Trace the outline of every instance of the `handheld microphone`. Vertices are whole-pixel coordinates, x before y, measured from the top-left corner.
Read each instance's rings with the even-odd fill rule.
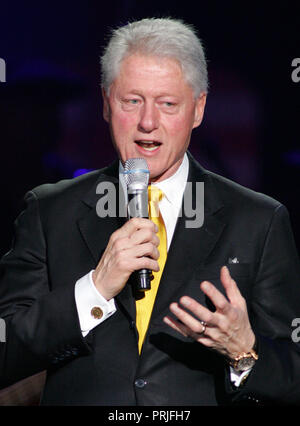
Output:
[[[150,174],[146,160],[139,158],[133,158],[127,160],[124,165],[124,177],[127,187],[128,202],[127,205],[127,215],[128,219],[136,217],[148,218],[148,190],[149,174]],[[152,271],[147,269],[141,269],[135,273],[136,280],[135,281],[135,289],[140,292],[152,289],[151,288],[151,281],[153,278]]]

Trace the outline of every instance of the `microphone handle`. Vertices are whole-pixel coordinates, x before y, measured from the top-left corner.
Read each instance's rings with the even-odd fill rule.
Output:
[[[141,189],[128,189],[128,202],[127,213],[128,219],[135,217],[149,218],[148,213],[148,198],[147,187]],[[135,278],[135,290],[139,292],[143,292],[151,289],[151,281],[153,277],[152,271],[148,269],[142,269],[134,272]]]

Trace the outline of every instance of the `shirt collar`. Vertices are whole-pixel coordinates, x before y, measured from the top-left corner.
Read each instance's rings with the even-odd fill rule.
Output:
[[[188,175],[189,167],[189,163],[186,153],[180,166],[174,174],[168,178],[160,182],[152,184],[162,190],[165,195],[166,199],[172,204],[176,205],[180,203],[181,204],[183,194],[186,184]]]

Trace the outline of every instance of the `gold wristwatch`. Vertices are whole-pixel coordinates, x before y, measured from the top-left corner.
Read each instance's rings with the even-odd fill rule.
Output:
[[[254,345],[254,348],[247,353],[245,352],[238,355],[234,358],[229,360],[229,363],[232,368],[239,372],[242,372],[247,370],[253,367],[255,363],[258,359],[258,355],[255,349],[256,349]]]

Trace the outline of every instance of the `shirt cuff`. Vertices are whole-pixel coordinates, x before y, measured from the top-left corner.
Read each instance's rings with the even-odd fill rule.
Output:
[[[233,383],[235,387],[239,387],[241,384],[247,377],[251,371],[252,368],[242,372],[239,372],[230,367],[230,379],[232,383]]]
[[[87,274],[78,280],[75,285],[75,299],[79,320],[82,333],[84,337],[95,327],[104,321],[113,314],[116,310],[115,303],[114,299],[107,301],[100,293],[96,288],[93,282],[92,276],[93,270],[92,270]],[[102,318],[95,318],[91,312],[93,308],[100,308],[103,313]]]

